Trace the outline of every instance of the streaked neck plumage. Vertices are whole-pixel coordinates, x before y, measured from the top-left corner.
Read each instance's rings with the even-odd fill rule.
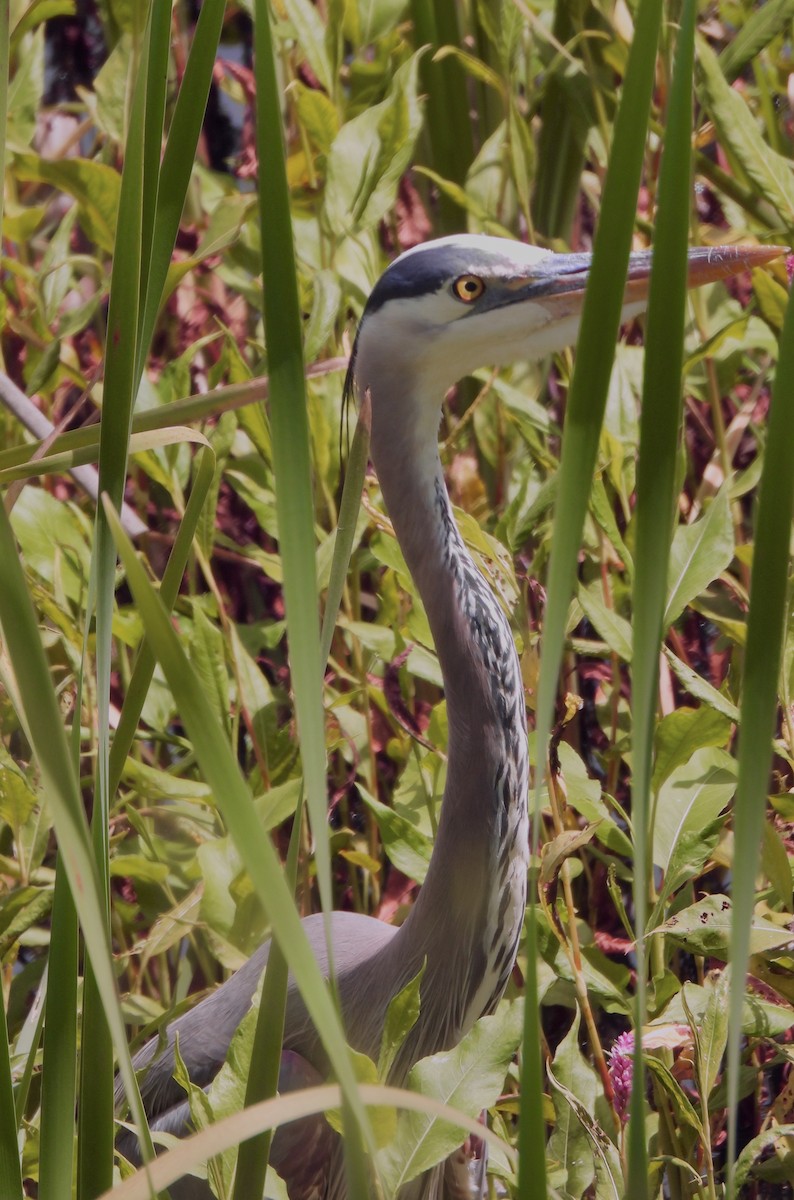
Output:
[[[394,530],[427,612],[444,680],[449,731],[448,773],[435,848],[428,874],[412,911],[401,932],[417,966],[427,957],[427,973],[446,973],[423,992],[439,1000],[438,1020],[426,1013],[430,1027],[422,1054],[453,1044],[481,1014],[491,1009],[503,991],[514,961],[524,913],[528,856],[526,719],[519,664],[508,622],[463,543],[453,517],[436,446],[441,393],[423,395],[413,370],[379,369],[364,349],[357,373],[360,388],[369,388],[372,405],[372,457]]]

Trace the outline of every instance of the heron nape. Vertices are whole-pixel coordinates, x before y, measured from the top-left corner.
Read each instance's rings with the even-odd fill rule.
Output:
[[[388,1002],[423,968],[420,1015],[393,1064],[389,1081],[402,1084],[413,1063],[425,1056],[454,1046],[481,1016],[493,1011],[503,994],[517,954],[526,900],[528,857],[528,766],[525,704],[519,663],[509,622],[458,533],[443,476],[437,438],[443,395],[458,379],[480,367],[541,358],[575,340],[591,261],[590,254],[561,254],[492,236],[461,235],[430,242],[405,252],[388,267],[370,294],[357,335],[345,385],[347,394],[369,395],[371,403],[371,454],[393,528],[426,610],[442,671],[449,729],[448,769],[436,840],[426,879],[404,923],[398,927],[349,911],[332,913],[333,952],[344,1025],[351,1046],[377,1060]],[[154,1037],[135,1058],[151,1129],[182,1135],[191,1127],[186,1093],[174,1079],[174,1038],[192,1081],[206,1088],[225,1061],[232,1037],[249,1008],[270,951],[268,941],[224,984],[168,1028],[166,1048]],[[340,1200],[346,1193],[341,1141],[321,1116],[277,1130],[270,1160],[286,1183],[291,1200]],[[298,990],[289,983],[280,1091],[321,1081],[329,1065]],[[779,247],[741,246],[690,250],[687,281],[693,287],[769,261],[781,253]],[[401,1191],[399,1200],[437,1200],[465,1194],[465,1168],[456,1157],[425,1173]],[[651,251],[631,254],[623,308],[624,320],[641,312],[647,303]],[[328,973],[323,917],[306,917],[303,927],[324,973]],[[172,1200],[208,1200],[209,1185],[193,1176],[171,1187]],[[126,1132],[119,1141],[122,1152],[137,1160],[134,1136]]]

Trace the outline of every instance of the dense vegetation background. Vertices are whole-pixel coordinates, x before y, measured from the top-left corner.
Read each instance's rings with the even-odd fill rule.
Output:
[[[327,603],[348,433],[340,435],[342,379],[357,319],[372,285],[393,254],[430,237],[471,228],[587,250],[600,220],[617,110],[642,19],[634,3],[498,0],[273,0],[273,81],[265,76],[264,4],[156,5],[150,32],[145,0],[13,0],[0,30],[8,70],[3,241],[0,479],[15,543],[3,525],[0,614],[0,948],[9,1062],[0,1061],[0,1194],[70,1196],[92,1197],[113,1185],[111,1111],[114,974],[129,1040],[145,1036],[240,965],[278,920],[282,895],[257,864],[266,832],[284,861],[306,779],[314,827],[297,822],[295,895],[302,915],[320,902],[401,921],[427,869],[445,776],[445,703],[425,617],[380,501],[376,478],[368,474],[322,686],[316,615]],[[747,1195],[790,1196],[794,1169],[791,1074],[794,781],[794,625],[785,594],[791,514],[789,423],[770,441],[767,427],[788,286],[783,258],[769,267],[690,295],[684,346],[684,427],[675,463],[675,516],[664,601],[662,656],[647,637],[641,648],[655,669],[653,755],[645,800],[637,800],[636,660],[637,477],[644,348],[642,325],[631,325],[618,344],[593,470],[574,480],[585,510],[573,598],[556,607],[565,636],[549,776],[540,796],[544,851],[535,888],[544,1098],[524,1108],[525,1127],[545,1128],[548,1183],[562,1197],[640,1196],[624,1180],[639,1161],[648,1195],[723,1195],[728,1123],[729,965],[735,952],[741,981],[732,1035],[739,1163],[733,1184]],[[444,400],[442,458],[464,538],[514,622],[533,729],[557,505],[570,499],[559,465],[573,356],[466,380]],[[794,221],[791,1],[721,2],[698,8],[693,189],[682,172],[692,242],[789,242]],[[529,949],[523,944],[506,1002],[454,1060],[417,1073],[412,1086],[474,1117],[483,1107],[504,1148],[491,1147],[489,1188],[513,1193],[521,1071],[518,1057]],[[625,176],[635,246],[648,245],[654,225],[680,7],[665,8],[652,94],[638,203]],[[741,708],[747,665],[748,635],[765,648],[761,684],[778,692],[773,747],[762,719],[752,758],[762,776],[743,817],[735,816]],[[388,1189],[418,1139],[420,1167],[449,1153],[457,1134],[403,1117],[384,1128],[380,1164]],[[625,1118],[638,1022],[649,1070],[639,1150],[630,1151]],[[754,577],[759,480],[776,450],[766,501],[785,535]],[[85,493],[99,456],[100,485],[119,509],[146,572],[133,577],[134,555]],[[647,839],[650,871],[639,873],[647,935],[641,959],[635,954],[635,868]],[[209,1099],[215,1116],[240,1106],[241,1082],[229,1081]],[[295,262],[278,197],[282,128]],[[232,1157],[210,1171],[219,1196],[231,1195]],[[146,578],[156,583],[176,623],[161,622]],[[750,939],[737,953],[731,890]],[[252,798],[261,843],[241,814]],[[79,954],[74,896],[88,946]],[[145,631],[158,661],[140,654]]]

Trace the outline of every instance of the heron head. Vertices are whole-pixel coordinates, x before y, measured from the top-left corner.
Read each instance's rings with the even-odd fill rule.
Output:
[[[419,376],[437,401],[456,379],[482,366],[538,359],[575,341],[593,256],[585,253],[560,254],[505,238],[466,234],[425,243],[402,254],[386,269],[370,295],[357,338],[354,372],[359,389],[371,389],[375,393],[386,372],[397,372],[406,382]],[[772,259],[781,252],[778,247],[745,246],[694,249],[689,252],[688,281],[691,286],[717,279]],[[623,308],[624,321],[641,312],[646,307],[651,265],[651,251],[631,254]]]

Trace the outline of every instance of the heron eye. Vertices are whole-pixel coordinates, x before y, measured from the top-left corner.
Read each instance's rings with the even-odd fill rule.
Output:
[[[455,297],[464,303],[470,304],[474,302],[482,296],[486,286],[483,280],[478,276],[471,274],[466,274],[457,278],[452,285],[452,290]]]

